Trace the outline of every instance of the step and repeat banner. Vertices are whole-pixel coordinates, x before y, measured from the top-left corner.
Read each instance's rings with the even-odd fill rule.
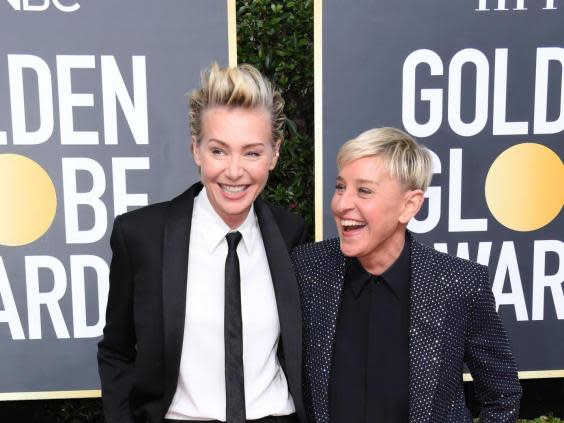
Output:
[[[324,227],[318,227],[317,236],[326,238],[336,235],[330,208],[336,174],[335,157],[339,146],[363,131],[377,126],[394,126],[404,129],[434,152],[434,175],[424,208],[410,227],[419,240],[440,250],[488,265],[498,309],[510,336],[521,377],[564,377],[564,217],[562,211],[564,200],[564,45],[562,26],[564,19],[564,0],[449,0],[405,1],[359,0],[351,4],[337,0],[319,0],[317,12],[317,42],[321,41],[318,74],[318,124],[317,151],[321,152],[316,179],[319,191],[317,213]]]
[[[133,208],[171,198],[199,178],[189,151],[187,93],[199,86],[201,72],[215,60],[225,66],[234,55],[234,0],[175,0],[160,2],[141,0],[0,0],[0,400],[99,395],[96,353],[103,326],[108,289],[109,237],[114,217]]]

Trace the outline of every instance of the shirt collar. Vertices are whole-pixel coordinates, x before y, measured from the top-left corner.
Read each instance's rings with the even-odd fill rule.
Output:
[[[233,230],[224,222],[214,209],[209,200],[205,186],[194,199],[193,227],[199,230],[204,243],[209,252],[212,253],[220,244],[224,240],[227,233],[234,231],[239,231],[242,235],[242,242],[249,254],[253,249],[258,233],[258,221],[254,211],[254,206],[252,205],[246,218],[242,224],[237,228]]]
[[[384,272],[380,275],[373,275],[365,270],[357,258],[353,257],[347,258],[347,281],[354,294],[355,298],[358,298],[364,288],[370,281],[381,280],[392,292],[399,300],[409,300],[409,290],[411,273],[410,264],[410,249],[408,239],[406,238],[403,248],[399,256],[393,264]]]
[[[408,238],[406,237],[402,251],[396,260],[381,276],[397,298],[401,300],[409,300],[409,290],[411,274],[410,247]]]
[[[346,281],[352,291],[355,298],[358,298],[365,286],[368,284],[372,277],[372,275],[363,268],[359,261],[356,257],[348,257],[347,260],[347,267],[346,272],[347,276]]]

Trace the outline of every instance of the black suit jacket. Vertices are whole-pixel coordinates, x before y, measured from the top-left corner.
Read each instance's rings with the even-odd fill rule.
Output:
[[[172,201],[152,205],[118,216],[115,220],[110,242],[113,253],[110,269],[110,286],[103,340],[99,343],[98,358],[105,417],[108,423],[148,422],[160,423],[169,407],[177,386],[184,331],[188,256],[193,200],[202,187],[198,182]],[[268,260],[276,298],[281,331],[279,355],[298,414],[302,421],[306,422],[302,396],[302,326],[299,294],[288,252],[290,248],[303,242],[306,235],[303,219],[281,208],[257,199],[254,204]]]
[[[495,308],[495,301],[490,288],[487,267],[438,252],[419,243],[408,234],[411,262],[409,352],[409,423],[471,423],[472,419],[465,403],[462,375],[464,362],[474,378],[476,392],[481,404],[480,423],[509,423],[517,420],[521,390],[508,340]],[[329,423],[329,386],[337,319],[345,275],[346,259],[340,249],[338,238],[298,247],[291,253],[301,294],[304,317],[304,395],[310,421],[316,423]]]

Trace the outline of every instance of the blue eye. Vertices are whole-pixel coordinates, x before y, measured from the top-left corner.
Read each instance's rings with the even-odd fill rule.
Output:
[[[336,192],[343,192],[345,189],[345,185],[341,183],[337,183],[335,187]]]

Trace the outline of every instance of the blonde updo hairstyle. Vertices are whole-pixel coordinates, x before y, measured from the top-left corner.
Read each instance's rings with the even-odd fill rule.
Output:
[[[214,62],[202,76],[201,88],[195,90],[190,94],[189,101],[190,109],[189,113],[191,134],[195,138],[197,143],[200,143],[202,134],[202,115],[208,109],[214,107],[220,107],[252,109],[263,109],[267,111],[271,118],[272,137],[271,141],[274,145],[282,141],[285,118],[283,113],[284,101],[279,92],[275,90],[270,82],[254,67],[248,64],[242,64],[235,67],[221,68]]]
[[[381,158],[391,177],[397,180],[407,190],[421,189],[424,193],[430,183],[432,175],[432,159],[429,151],[404,132],[398,129],[390,127],[383,127],[369,130],[346,142],[339,150],[337,154],[337,166],[340,171],[347,163],[366,157],[377,156]]]

